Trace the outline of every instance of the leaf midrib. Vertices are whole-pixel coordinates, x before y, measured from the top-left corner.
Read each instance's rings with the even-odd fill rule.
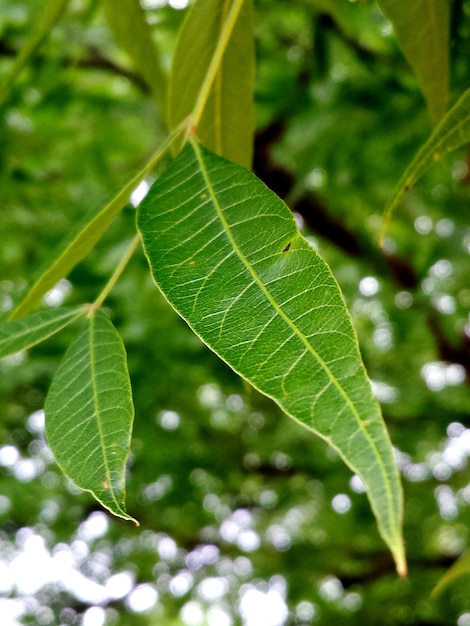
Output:
[[[323,368],[331,382],[343,398],[357,422],[359,428],[363,433],[374,453],[384,481],[386,490],[386,496],[388,504],[390,529],[391,532],[398,527],[397,521],[394,516],[394,501],[389,478],[380,454],[373,440],[364,425],[353,403],[328,366],[316,351],[305,336],[286,313],[279,306],[253,268],[239,247],[226,220],[213,187],[200,150],[196,140],[191,139],[191,143],[201,170],[203,177],[219,219],[234,250],[256,283],[275,310],[289,326],[294,334],[299,337],[306,348]]]
[[[112,480],[109,464],[106,452],[102,422],[100,417],[101,413],[98,388],[96,384],[97,376],[96,378],[95,358],[96,345],[93,339],[94,339],[95,322],[96,312],[90,317],[90,365],[94,407],[97,426],[103,457],[103,461],[105,468],[106,481],[108,486],[109,491],[115,504],[117,509],[121,511],[121,505],[117,497]]]

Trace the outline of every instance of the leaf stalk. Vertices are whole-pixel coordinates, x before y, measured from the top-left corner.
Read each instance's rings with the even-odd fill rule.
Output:
[[[128,249],[105,286],[93,304],[93,308],[97,309],[101,307],[103,303],[115,285],[131,258],[140,243],[141,239],[140,234],[137,234],[133,239]]]

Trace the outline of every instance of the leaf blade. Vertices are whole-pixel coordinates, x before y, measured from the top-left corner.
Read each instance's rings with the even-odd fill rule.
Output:
[[[252,17],[252,0],[245,0],[239,14],[211,89],[210,94],[197,128],[201,141],[217,153],[250,168],[253,148],[254,120],[254,45]],[[218,42],[219,36],[232,3],[228,0],[199,0],[192,5],[181,29],[173,59],[169,86],[168,113],[170,128],[175,128],[192,114],[196,104]]]
[[[387,226],[394,211],[406,194],[410,190],[429,167],[444,155],[462,146],[470,141],[470,87],[464,93],[438,124],[427,141],[419,150],[408,166],[397,184],[393,196],[385,209],[381,237],[382,243]]]
[[[83,314],[83,308],[58,308],[39,312],[22,319],[13,321],[8,321],[0,326],[0,359],[15,353],[29,348],[46,339],[74,321]]]
[[[134,413],[125,350],[119,335],[109,319],[101,311],[94,311],[89,318],[87,327],[69,348],[53,380],[45,403],[46,425],[46,437],[57,462],[65,474],[81,488],[92,493],[101,504],[115,515],[124,519],[134,521],[125,511],[125,472]]]
[[[401,533],[402,504],[400,487],[390,442],[360,358],[356,338],[338,287],[329,269],[298,231],[291,213],[283,203],[249,172],[196,145],[188,145],[152,188],[138,210],[138,224],[153,277],[168,300],[202,340],[238,373],[263,393],[275,400],[285,412],[330,443],[365,483],[382,536],[393,552],[400,572],[406,569]]]
[[[403,2],[399,0],[378,0],[379,5],[385,14],[392,23],[402,51],[416,77],[427,104],[432,119],[435,123],[443,116],[447,107],[449,75],[449,41],[450,3],[440,0],[415,0],[415,2]]]

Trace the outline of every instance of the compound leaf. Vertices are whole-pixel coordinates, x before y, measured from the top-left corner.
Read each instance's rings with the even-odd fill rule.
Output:
[[[382,536],[393,552],[399,572],[404,575],[406,568],[401,532],[402,497],[399,479],[389,438],[360,356],[356,336],[338,286],[328,267],[297,229],[294,218],[284,203],[250,172],[218,156],[194,142],[190,142],[156,182],[138,209],[138,225],[154,279],[172,305],[205,343],[237,372],[259,390],[276,401],[288,415],[319,435],[335,448],[350,468],[360,476],[366,487]]]
[[[134,412],[125,351],[121,338],[109,319],[101,311],[95,311],[90,315],[86,328],[69,348],[52,382],[45,405],[47,440],[57,462],[67,476],[81,488],[92,493],[99,502],[118,517],[135,521],[125,512],[125,476]]]

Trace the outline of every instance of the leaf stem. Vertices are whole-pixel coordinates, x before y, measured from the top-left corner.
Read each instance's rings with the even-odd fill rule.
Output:
[[[199,123],[208,100],[211,89],[221,63],[224,54],[240,12],[243,5],[244,0],[234,0],[223,26],[213,55],[202,85],[199,92],[191,117],[191,124],[188,130],[188,134],[196,129]]]
[[[139,244],[141,239],[139,232],[133,239],[127,251],[121,260],[107,283],[93,304],[90,308],[91,310],[100,308],[107,297],[113,288],[133,255]]]

